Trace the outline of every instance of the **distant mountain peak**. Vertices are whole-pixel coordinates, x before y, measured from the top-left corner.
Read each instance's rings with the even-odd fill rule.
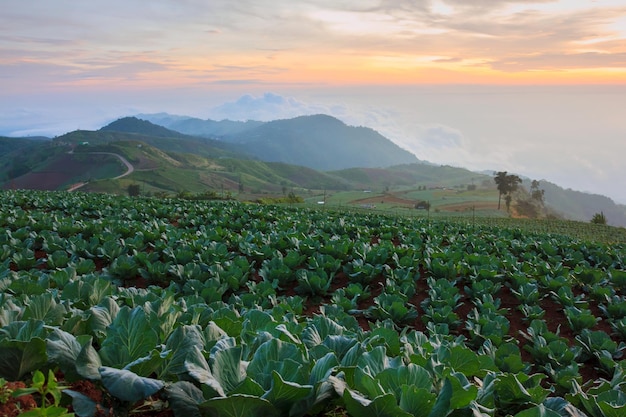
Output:
[[[419,162],[416,156],[370,128],[349,126],[336,117],[324,114],[305,115],[287,119],[283,119],[266,122],[252,121],[242,122],[223,120],[219,122],[194,118],[182,119],[178,116],[172,117],[162,114],[144,116],[156,123],[161,123],[168,128],[191,135],[213,138],[218,138],[225,143],[231,144],[247,154],[268,162],[282,162],[322,170],[334,170],[355,167],[386,167],[394,165]]]
[[[333,123],[343,125],[347,125],[343,121],[333,116],[325,114],[315,114],[313,115],[306,115],[298,116],[294,118],[288,119],[287,120],[297,121],[306,120],[310,120],[318,122],[322,122]]]
[[[143,120],[133,116],[129,116],[118,119],[101,128],[100,131],[111,131],[141,134],[156,137],[171,137],[169,138],[185,136],[179,132],[165,128],[165,127],[154,124],[146,120]]]
[[[414,163],[419,161],[416,156],[400,147],[374,130],[360,127],[349,126],[335,117],[323,114],[317,114],[267,122],[253,129],[245,131],[233,138],[233,142],[243,145],[246,151],[262,160],[288,163],[323,170],[334,170],[355,167],[386,167],[406,163]]]

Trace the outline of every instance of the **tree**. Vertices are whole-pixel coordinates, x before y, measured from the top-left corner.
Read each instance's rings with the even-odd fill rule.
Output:
[[[414,206],[415,209],[421,209],[429,211],[430,209],[430,202],[428,201],[421,201],[417,203]]]
[[[507,212],[510,212],[510,206],[512,201],[512,197],[510,193],[505,196],[505,203],[507,208]]]
[[[540,184],[538,180],[533,180],[530,187],[531,197],[532,198],[543,204],[544,200],[544,198],[545,190],[539,188]]]
[[[603,212],[602,211],[599,213],[594,214],[591,220],[591,223],[605,225],[607,224],[607,220]]]
[[[132,197],[139,196],[140,194],[141,189],[139,184],[129,184],[127,188],[128,195]]]
[[[519,216],[531,218],[539,218],[540,214],[541,205],[535,200],[531,198],[529,199],[523,199],[516,201],[516,211]]]
[[[517,214],[524,217],[534,218],[538,218],[544,215],[546,211],[544,204],[544,190],[539,188],[540,186],[540,182],[536,180],[532,180],[530,187],[529,194],[527,197],[525,191],[517,195],[516,208]]]
[[[510,194],[516,190],[518,186],[522,181],[520,177],[516,175],[511,174],[509,175],[506,171],[503,171],[495,173],[494,181],[496,182],[498,191],[499,191],[498,210],[500,209],[501,205],[501,199],[503,195],[510,196]],[[507,208],[510,204],[510,200],[508,200]]]

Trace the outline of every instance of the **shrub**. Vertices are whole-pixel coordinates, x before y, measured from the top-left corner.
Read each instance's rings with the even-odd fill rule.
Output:
[[[598,213],[594,214],[591,220],[591,223],[605,225],[607,224],[607,220],[603,212]]]

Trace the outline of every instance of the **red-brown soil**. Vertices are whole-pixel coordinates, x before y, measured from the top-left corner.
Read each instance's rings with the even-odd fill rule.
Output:
[[[510,323],[508,335],[513,339],[517,340],[523,362],[534,365],[532,355],[524,348],[528,342],[521,333],[526,333],[531,323],[524,316],[519,308],[521,303],[507,286],[503,286],[493,298],[500,298],[500,308],[507,310],[507,318]],[[539,305],[546,311],[543,320],[547,323],[548,330],[568,340],[571,347],[576,344],[576,333],[570,328],[561,305],[549,297],[544,297]],[[422,319],[424,312],[421,304],[428,296],[429,287],[427,282],[428,272],[421,266],[420,277],[415,281],[416,293],[408,302],[417,309],[419,314],[418,318],[407,326],[417,331],[428,332]],[[335,276],[329,296],[319,299],[307,299],[302,313],[306,316],[311,316],[319,313],[319,305],[330,302],[330,294],[337,289],[347,286],[350,282],[349,278],[345,273],[341,272]],[[458,286],[461,297],[459,305],[455,311],[459,317],[462,323],[457,329],[451,331],[452,334],[470,336],[465,327],[465,322],[474,305],[462,287]],[[370,285],[371,296],[359,302],[358,310],[365,310],[374,304],[374,299],[384,291],[384,278],[382,275],[375,278]],[[580,373],[584,382],[593,381],[606,376],[592,362],[580,364]],[[601,330],[610,335],[614,332],[606,320],[602,320],[591,330]],[[355,317],[361,328],[366,331],[370,329],[370,323],[363,315]],[[590,308],[596,317],[602,317],[602,313],[594,303],[590,303]],[[538,368],[533,371],[542,372]]]
[[[523,315],[519,308],[520,302],[507,286],[503,285],[497,294],[493,294],[494,298],[500,298],[500,308],[507,310],[507,317],[510,323],[508,336],[518,341],[523,361],[532,365],[533,359],[529,352],[524,348],[528,342],[521,334],[527,332],[530,323]],[[546,296],[542,299],[540,304],[546,313],[543,319],[546,323],[549,330],[568,340],[571,346],[576,344],[576,335],[568,325],[562,306],[550,297]],[[418,318],[408,325],[411,329],[427,332],[426,326],[423,320],[424,310],[421,303],[428,297],[429,286],[426,280],[430,273],[420,264],[419,269],[419,277],[415,282],[415,295],[407,301],[418,310]],[[303,314],[308,317],[319,314],[321,305],[331,303],[331,296],[337,289],[347,287],[350,282],[349,276],[342,271],[335,273],[329,293],[322,297],[306,297],[303,306]],[[452,334],[469,336],[465,326],[465,322],[474,305],[466,294],[461,284],[457,284],[461,298],[458,306],[455,311],[461,321],[460,327],[452,330]],[[381,274],[373,279],[369,284],[370,297],[359,301],[358,310],[365,311],[374,304],[374,299],[385,290],[385,277]],[[584,381],[592,381],[605,376],[597,367],[593,361],[580,365],[580,373]],[[143,277],[138,276],[124,282],[124,286],[129,287],[145,288],[152,283],[148,282]],[[600,320],[592,330],[601,330],[612,336],[613,330],[607,320]],[[354,316],[361,328],[366,331],[370,329],[370,324],[367,318],[362,315]],[[603,317],[603,313],[598,307],[597,302],[589,299],[589,308],[596,317]],[[95,258],[96,270],[101,271],[109,263],[101,258]],[[297,295],[294,285],[278,293],[284,295]],[[35,250],[36,259],[44,259],[47,255],[43,250]],[[256,270],[251,275],[251,280],[258,282],[263,281]],[[380,244],[381,240],[378,236],[372,236],[370,244]],[[402,243],[395,237],[392,241],[395,245]],[[576,296],[583,292],[579,289],[574,288]],[[16,270],[15,265],[11,263],[11,269]],[[39,267],[47,267],[45,262]],[[173,219],[172,224],[176,224],[177,220]],[[614,335],[614,340],[621,341]],[[162,285],[167,286],[165,281]]]
[[[15,398],[11,396],[11,393],[20,388],[26,388],[26,386],[23,382],[19,381],[17,382],[8,382],[2,387],[0,387],[0,396],[3,396],[7,394],[7,399],[5,403],[0,402],[0,416],[7,417],[15,417],[28,410],[37,407],[37,403],[32,395],[26,395]]]
[[[16,189],[25,188],[23,189],[46,190],[54,190],[59,188],[63,184],[70,180],[75,175],[68,174],[68,173],[44,171],[45,172],[33,172],[12,180],[10,186]]]
[[[103,417],[112,415],[113,410],[110,403],[110,399],[105,397],[102,390],[90,381],[84,380],[75,382],[71,385],[70,389],[81,393],[94,401],[98,404],[96,410],[95,417]],[[157,410],[158,409],[142,411],[136,408],[131,410],[132,416],[143,417],[170,417],[174,416],[173,410],[169,409]],[[142,402],[136,405],[139,406],[143,404]],[[68,409],[72,410],[71,405]]]
[[[15,189],[54,190],[58,189],[62,186],[66,185],[74,178],[83,174],[98,165],[108,164],[111,156],[103,155],[67,154],[61,154],[56,157],[47,167],[37,172],[32,172],[14,179],[9,182],[8,187]]]

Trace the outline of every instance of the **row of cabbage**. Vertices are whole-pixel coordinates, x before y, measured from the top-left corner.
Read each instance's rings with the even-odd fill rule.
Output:
[[[69,380],[87,379],[100,384],[114,401],[116,414],[149,397],[156,408],[155,394],[160,393],[177,415],[314,415],[337,403],[352,415],[444,416],[449,415],[521,416],[619,415],[625,411],[623,345],[626,317],[624,247],[577,241],[560,236],[528,235],[521,230],[470,228],[466,225],[238,204],[136,199],[83,194],[3,192],[0,263],[0,377],[22,380],[38,369],[59,368]],[[528,326],[523,335],[534,363],[523,362],[519,341],[509,335],[509,321],[497,295],[504,285],[516,295]],[[577,338],[574,343],[546,329],[540,300],[548,296],[560,303]],[[67,390],[78,415],[92,415],[102,407],[78,392]],[[606,378],[583,384],[578,368],[583,364],[599,368]],[[329,299],[312,318],[303,316],[304,298]],[[358,307],[382,275],[385,289],[365,310]],[[410,305],[420,279],[427,281],[428,295],[420,305]],[[461,288],[474,307],[467,318],[458,315]],[[347,274],[350,284],[330,294],[331,284],[338,271]],[[123,286],[138,276],[159,285],[145,289]],[[599,318],[611,322],[612,335],[593,329]],[[361,330],[355,317],[369,318],[371,330]],[[604,317],[594,317],[588,302],[598,303]],[[411,328],[415,319],[427,324],[424,333]],[[293,287],[298,295],[286,296],[284,290]]]

